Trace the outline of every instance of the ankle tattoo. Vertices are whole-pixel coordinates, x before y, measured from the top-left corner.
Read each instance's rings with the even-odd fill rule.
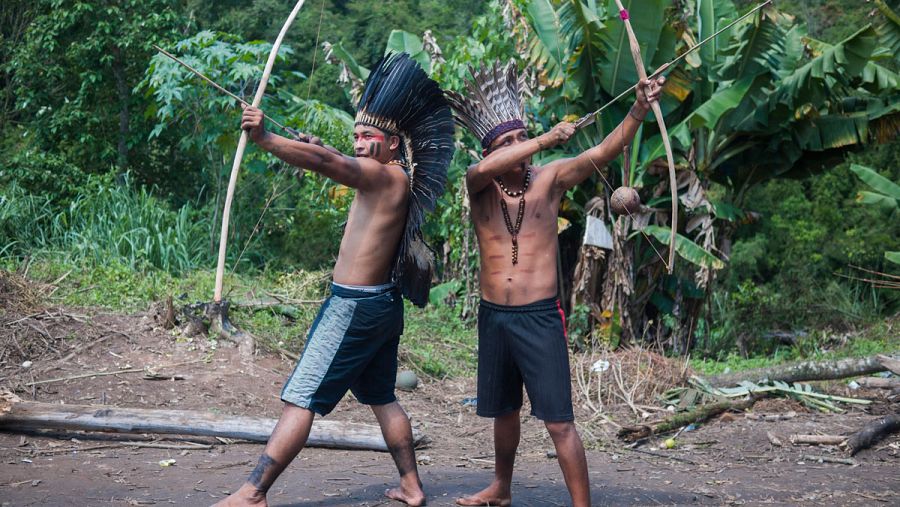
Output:
[[[262,493],[266,493],[280,473],[285,467],[277,462],[266,454],[262,454],[255,469],[251,473],[247,481],[259,491]]]

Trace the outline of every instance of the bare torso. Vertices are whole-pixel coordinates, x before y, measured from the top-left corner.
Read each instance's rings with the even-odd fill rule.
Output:
[[[336,283],[352,285],[376,285],[388,282],[400,239],[405,226],[409,188],[408,180],[402,167],[395,165],[385,165],[386,173],[391,181],[389,185],[385,185],[376,190],[365,192],[358,190],[352,203],[333,274],[333,278]]]
[[[500,204],[501,198],[506,201],[511,222],[515,224],[519,206],[519,197],[509,197],[502,192],[495,181],[476,194],[470,197],[472,216],[481,252],[480,281],[483,299],[498,304],[517,306],[557,296],[557,225],[558,209],[561,197],[555,189],[552,176],[541,168],[532,166],[532,181],[525,195],[525,211],[518,237],[519,249],[517,265],[512,264],[512,238],[506,226]]]

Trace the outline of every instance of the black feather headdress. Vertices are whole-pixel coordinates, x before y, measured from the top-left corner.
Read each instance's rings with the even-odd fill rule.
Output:
[[[399,285],[404,296],[421,308],[427,304],[434,267],[434,254],[424,241],[421,230],[426,214],[434,209],[437,199],[443,194],[447,178],[447,170],[454,152],[454,121],[450,107],[440,87],[406,53],[395,53],[383,57],[370,73],[358,105],[356,124],[370,125],[402,138],[401,149],[404,163],[409,175],[410,189],[407,219],[392,276],[393,281]]]
[[[520,92],[520,84],[517,76],[515,62],[511,61],[503,68],[497,60],[491,68],[483,66],[477,70],[470,67],[471,81],[466,82],[467,97],[449,90],[446,94],[449,102],[457,114],[458,121],[470,130],[481,142],[484,149],[488,148],[493,140],[509,131],[524,128],[524,105]]]

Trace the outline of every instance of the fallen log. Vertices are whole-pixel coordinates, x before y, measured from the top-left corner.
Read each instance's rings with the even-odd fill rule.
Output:
[[[6,411],[0,409],[0,430],[25,430],[54,429],[130,433],[157,433],[221,437],[263,442],[267,441],[277,421],[271,418],[225,415],[194,411],[123,408],[107,406],[65,405],[25,402],[12,402]],[[314,423],[306,446],[317,447],[386,451],[387,447],[379,427],[375,425],[316,419]],[[414,430],[413,439],[415,444],[422,443],[423,436]]]
[[[900,414],[894,414],[881,417],[867,424],[859,431],[850,436],[847,441],[851,457],[860,451],[870,447],[893,432],[900,431]]]
[[[860,387],[876,389],[889,389],[900,388],[900,380],[878,377],[866,377],[855,380]]]
[[[836,435],[810,435],[796,434],[790,436],[789,440],[794,445],[804,444],[813,445],[842,445],[847,439],[848,437]]]
[[[863,358],[852,358],[830,361],[809,361],[785,365],[742,371],[714,376],[707,379],[710,384],[716,387],[722,387],[736,385],[743,381],[748,381],[756,383],[771,381],[780,381],[788,383],[807,381],[832,380],[876,373],[890,369],[883,364],[892,358],[885,356],[871,356]]]
[[[900,375],[900,359],[891,357],[884,355],[878,355],[877,357],[883,366],[894,374],[896,375]]]
[[[756,396],[742,401],[728,401],[706,404],[689,411],[671,416],[661,421],[651,425],[647,424],[624,426],[618,431],[618,436],[627,442],[633,442],[651,435],[666,433],[687,425],[702,422],[723,412],[731,410],[739,411],[748,409],[756,402]]]

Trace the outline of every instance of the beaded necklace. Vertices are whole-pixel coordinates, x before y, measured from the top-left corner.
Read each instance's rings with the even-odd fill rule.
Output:
[[[518,191],[510,191],[505,185],[500,177],[496,177],[495,180],[503,193],[512,198],[519,197],[519,205],[515,225],[513,225],[509,214],[507,203],[501,195],[500,203],[506,227],[512,238],[512,264],[517,266],[518,260],[518,252],[519,248],[518,241],[518,234],[521,228],[524,215],[525,199],[524,195],[528,188],[530,181],[530,168],[526,172],[522,189]]]

